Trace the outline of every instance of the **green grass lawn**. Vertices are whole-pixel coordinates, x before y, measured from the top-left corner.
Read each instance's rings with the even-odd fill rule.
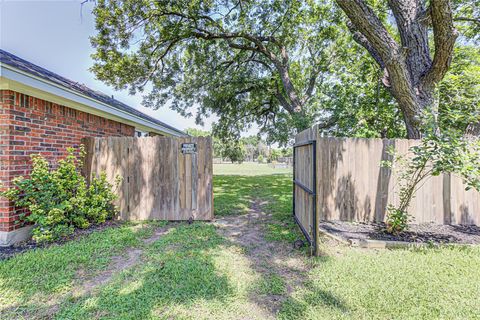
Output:
[[[245,162],[241,164],[234,163],[236,164],[227,163],[217,164],[213,164],[213,169],[214,175],[231,175],[254,176],[262,175],[283,174],[287,174],[292,173],[292,168],[275,168],[269,164],[260,164],[252,162]]]
[[[449,248],[413,250],[393,250],[369,251],[344,248],[324,257],[316,258],[315,267],[310,270],[305,287],[297,290],[283,305],[280,314],[280,319],[452,319],[480,319],[480,272],[477,266],[480,262],[480,252],[479,248]],[[332,247],[325,252],[333,252]]]
[[[263,319],[268,318],[291,319],[480,319],[480,249],[476,247],[449,247],[426,249],[364,250],[335,245],[323,245],[324,256],[316,258],[300,255],[308,267],[297,271],[304,284],[287,289],[286,280],[281,274],[261,275],[245,248],[231,243],[210,223],[150,224],[127,224],[97,232],[74,241],[24,253],[0,262],[0,319],[22,319],[45,318],[68,319]],[[274,243],[288,247],[294,239],[300,236],[291,219],[291,174],[253,175],[254,169],[243,167],[247,171],[234,175],[217,174],[214,179],[215,205],[216,214],[225,217],[246,212],[253,202],[261,200],[261,208],[272,215],[271,222],[265,225],[265,238]],[[127,260],[133,249],[140,251],[138,261],[117,272],[110,274],[110,278],[87,292],[79,290],[87,280],[104,274],[123,257]],[[261,302],[265,295],[274,295],[282,302],[276,315],[266,311]],[[145,241],[159,228],[170,228],[154,242]],[[282,262],[270,259],[264,269],[272,268]],[[216,172],[226,172],[222,165]]]

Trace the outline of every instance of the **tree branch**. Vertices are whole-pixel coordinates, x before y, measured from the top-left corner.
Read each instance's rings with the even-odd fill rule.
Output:
[[[350,19],[355,29],[361,33],[372,47],[378,54],[385,66],[385,69],[388,73],[390,88],[392,93],[400,103],[399,103],[408,124],[417,124],[421,121],[418,117],[419,112],[418,108],[417,97],[402,49],[389,33],[383,24],[372,9],[367,4],[364,0],[335,0]],[[408,132],[409,136],[413,136],[415,132]],[[407,125],[407,129],[411,126]]]
[[[347,26],[351,33],[352,33],[353,39],[367,50],[377,63],[382,69],[386,67],[382,59],[376,49],[372,46],[368,40],[362,33],[357,30],[356,30],[351,21],[347,21]]]
[[[338,119],[337,117],[333,115],[319,123],[317,128],[323,130],[328,129],[335,125],[337,123]]]
[[[453,15],[449,0],[437,0],[431,1],[430,8],[430,13],[432,22],[435,46],[435,52],[433,62],[430,68],[422,79],[423,84],[427,86],[433,86],[442,80],[450,65],[453,54],[454,46],[458,33],[453,24]]]
[[[355,30],[359,31],[368,41],[368,42],[378,54],[378,55],[385,64],[392,59],[392,55],[398,54],[400,50],[399,46],[393,38],[388,32],[383,24],[370,7],[366,4],[364,0],[336,0],[339,5],[349,18]]]
[[[480,18],[475,18],[461,17],[457,17],[452,20],[457,21],[461,21],[472,22],[477,24],[480,25]]]
[[[286,110],[290,113],[294,113],[294,109],[291,105],[285,98],[281,92],[280,89],[278,85],[278,83],[276,83],[276,91],[274,94],[277,99],[282,106]]]
[[[288,53],[285,46],[278,42],[273,34],[268,36],[253,34],[242,32],[228,32],[216,21],[212,18],[205,15],[201,15],[193,17],[182,13],[165,11],[159,14],[161,16],[173,16],[188,20],[192,23],[190,32],[191,36],[199,39],[210,40],[223,40],[227,42],[228,46],[235,49],[262,53],[266,58],[272,62],[280,76],[286,95],[290,101],[281,101],[282,106],[289,106],[285,109],[290,113],[302,111],[302,103],[298,96],[295,88],[290,78],[289,71],[289,60]],[[279,51],[279,56],[267,47],[266,43],[273,43]],[[199,20],[205,21],[205,23],[199,23]],[[284,100],[285,98],[283,95],[281,95]]]

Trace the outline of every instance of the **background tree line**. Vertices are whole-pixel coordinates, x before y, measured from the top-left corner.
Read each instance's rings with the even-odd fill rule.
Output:
[[[211,132],[195,128],[189,128],[184,131],[191,136],[201,137],[212,136],[213,142],[213,154],[214,158],[219,158],[224,161],[228,161],[241,163],[246,160],[250,162],[257,161],[261,163],[277,161],[281,158],[291,157],[293,153],[292,148],[275,148],[267,144],[265,140],[255,134],[247,137],[243,137],[238,140],[234,140],[226,141],[214,136]]]

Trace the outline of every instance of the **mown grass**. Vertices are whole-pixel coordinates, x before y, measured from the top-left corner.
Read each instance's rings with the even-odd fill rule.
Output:
[[[298,289],[283,305],[278,318],[285,319],[480,319],[480,271],[477,266],[480,262],[480,248],[453,247],[440,249],[367,251],[344,248],[341,253],[317,259],[316,265],[308,274],[306,287]]]
[[[455,247],[370,251],[338,246],[324,248],[324,257],[312,258],[314,267],[305,275],[306,285],[295,290],[286,300],[277,316],[282,319],[480,319],[480,267],[480,247]],[[291,218],[291,175],[226,176],[216,177],[221,179],[221,187],[229,192],[231,199],[235,199],[235,194],[239,191],[241,203],[245,206],[254,199],[264,200],[263,209],[272,214],[273,221],[266,226],[265,238],[275,241],[291,241],[300,236],[297,228]],[[256,289],[257,295],[266,292],[276,293],[281,292],[281,285],[277,285],[278,280],[275,276],[271,279],[265,277]],[[223,208],[228,212],[228,205],[224,204]]]
[[[101,288],[93,295],[83,297],[77,300],[64,303],[57,314],[58,319],[92,319],[101,315],[105,319],[194,319],[263,318],[262,312],[249,298],[249,294],[260,276],[251,269],[250,264],[240,248],[230,245],[224,238],[220,237],[213,226],[205,223],[196,223],[192,225],[180,225],[151,245],[147,247],[140,263],[131,269],[115,276],[109,284]]]
[[[88,276],[92,276],[97,272],[104,269],[109,265],[112,256],[120,254],[128,247],[141,246],[143,238],[149,236],[156,225],[155,223],[137,225],[128,223],[119,227],[106,229],[67,243],[29,251],[4,261],[0,261],[0,318],[8,318],[31,312],[35,312],[47,306],[49,302],[72,290],[76,284],[75,280],[80,272]]]
[[[58,319],[262,319],[270,317],[285,319],[480,319],[480,247],[450,247],[402,250],[361,250],[347,247],[323,245],[324,256],[316,258],[304,256],[310,269],[297,271],[306,285],[287,289],[285,280],[277,273],[259,274],[243,248],[234,245],[222,237],[212,224],[205,223],[170,225],[172,230],[149,245],[142,240],[149,236],[156,224],[148,224],[141,227],[130,224],[93,233],[78,240],[20,254],[8,260],[0,261],[0,319],[34,318],[41,314]],[[222,215],[241,213],[256,200],[272,217],[272,222],[266,226],[265,238],[280,243],[300,236],[291,219],[291,175],[231,176],[215,176],[215,210]],[[138,263],[128,269],[114,274],[108,283],[100,285],[91,292],[78,296],[69,293],[85,279],[107,269],[113,257],[124,254],[128,248],[141,248],[143,252]],[[284,299],[278,314],[270,314],[256,299],[266,295],[276,295]]]
[[[252,162],[245,162],[241,164],[236,163],[234,164],[229,163],[215,164],[213,165],[213,169],[214,175],[224,175],[235,176],[239,175],[244,176],[257,176],[262,175],[285,174],[292,174],[292,168],[275,168],[270,164],[260,164]]]
[[[253,188],[257,185],[255,177],[241,176],[221,176],[214,176],[213,180],[214,186],[214,214],[218,217],[230,215],[234,215],[247,213],[253,201]]]
[[[256,283],[256,293],[262,295],[283,295],[286,291],[286,287],[285,280],[280,276],[276,274],[269,274]]]
[[[234,215],[247,213],[255,202],[264,211],[272,215],[272,219],[266,226],[266,232],[265,236],[267,240],[276,241],[293,241],[302,236],[292,218],[292,175],[288,174],[276,174],[278,175],[236,176],[219,175],[214,177],[214,195],[215,215],[219,216]]]

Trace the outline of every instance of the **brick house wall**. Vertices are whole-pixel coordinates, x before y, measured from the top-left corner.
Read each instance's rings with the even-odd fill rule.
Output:
[[[49,161],[53,161],[64,156],[68,147],[79,145],[81,138],[89,136],[135,136],[135,127],[83,112],[64,106],[9,90],[0,90],[0,183],[6,187],[10,186],[11,179],[20,175],[28,175],[31,167],[30,154],[40,154],[46,157]],[[22,226],[18,219],[20,211],[5,199],[0,197],[0,231],[10,232]]]

